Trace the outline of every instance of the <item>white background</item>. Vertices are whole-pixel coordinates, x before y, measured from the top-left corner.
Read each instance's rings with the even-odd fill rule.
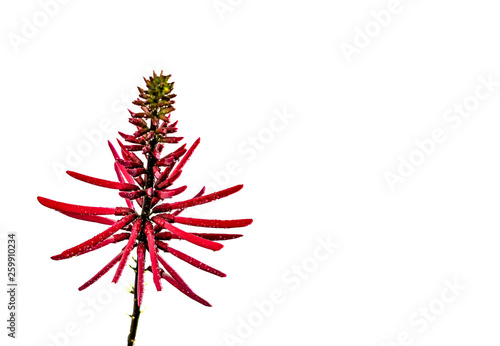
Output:
[[[103,138],[115,140],[117,131],[132,132],[125,109],[136,96],[135,87],[155,69],[172,74],[178,98],[173,118],[179,120],[179,133],[189,145],[199,136],[202,140],[178,183],[190,186],[179,200],[194,194],[204,185],[217,183],[222,188],[244,183],[242,192],[204,208],[200,218],[254,218],[252,226],[240,230],[245,237],[226,243],[224,249],[216,253],[183,243],[177,247],[229,274],[223,280],[172,259],[172,263],[192,288],[214,306],[206,309],[167,285],[157,293],[149,277],[136,345],[346,345],[490,345],[499,344],[500,270],[500,183],[500,89],[497,84],[476,106],[476,89],[486,92],[479,79],[500,80],[500,63],[498,6],[493,1],[408,1],[393,5],[388,1],[219,1],[229,7],[217,10],[212,1],[69,1],[47,8],[44,1],[2,2],[1,126],[1,275],[6,286],[6,232],[18,232],[18,339],[6,338],[7,294],[1,295],[1,345],[126,345],[133,297],[124,291],[110,295],[111,272],[83,293],[76,289],[115,256],[120,245],[58,263],[49,258],[103,230],[101,226],[70,219],[38,205],[36,195],[84,205],[114,206],[123,204],[114,191],[93,187],[56,173],[61,167],[113,180],[112,157]],[[391,188],[386,174],[397,174],[402,161],[411,157],[420,164]],[[268,300],[277,289],[283,296],[264,317],[253,303]],[[447,139],[429,146],[429,155],[419,154],[416,141],[428,142],[437,128]],[[459,125],[457,115],[442,116],[466,100],[474,109]],[[329,239],[340,245],[331,254],[321,251],[321,262],[313,256],[320,243]],[[460,284],[458,297],[446,289],[447,282]],[[371,12],[387,14],[393,12],[381,26]],[[300,277],[290,271],[294,265],[310,272]],[[88,146],[84,131],[94,133],[95,144]],[[359,50],[348,56],[341,49],[349,44]],[[79,148],[88,150],[78,159],[68,157]],[[277,121],[276,114],[290,114],[287,123]],[[99,128],[103,118],[111,125],[106,133]],[[236,162],[237,169],[227,173],[226,164]],[[78,335],[67,336],[68,323]],[[251,137],[256,137],[258,150],[252,147]],[[98,308],[90,307],[94,298]]]

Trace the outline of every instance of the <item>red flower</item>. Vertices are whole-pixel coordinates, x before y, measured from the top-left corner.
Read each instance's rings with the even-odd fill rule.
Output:
[[[141,112],[135,113],[130,111],[131,117],[129,122],[136,126],[136,132],[130,135],[119,132],[120,136],[130,145],[119,142],[121,154],[109,143],[115,161],[114,166],[119,181],[110,181],[93,177],[70,171],[66,172],[72,177],[87,183],[110,189],[119,190],[119,194],[125,201],[127,207],[106,208],[75,205],[55,201],[42,197],[37,197],[40,203],[63,214],[77,219],[104,224],[110,227],[94,237],[51,258],[55,260],[66,259],[93,251],[110,244],[126,242],[120,252],[93,277],[81,286],[79,290],[87,288],[117,265],[112,282],[118,282],[132,251],[136,250],[137,258],[135,295],[137,299],[137,306],[141,305],[144,289],[144,271],[151,272],[156,290],[162,290],[161,279],[165,280],[187,296],[206,306],[211,305],[196,294],[167,262],[169,254],[178,258],[200,269],[221,277],[225,274],[173,248],[170,244],[172,240],[184,240],[204,248],[217,251],[224,246],[217,241],[239,238],[241,234],[207,233],[193,233],[184,231],[173,224],[181,224],[199,227],[216,228],[228,228],[243,227],[252,223],[252,219],[226,220],[213,220],[193,218],[179,216],[185,209],[226,197],[240,190],[244,185],[234,186],[224,190],[206,195],[204,188],[192,198],[173,202],[167,201],[186,191],[186,186],[171,188],[182,172],[184,166],[201,140],[197,139],[187,151],[183,145],[163,157],[161,153],[166,143],[179,143],[183,138],[169,136],[177,131],[176,123],[170,123],[170,113],[174,110],[173,106],[175,94],[171,94],[173,83],[168,83],[169,76],[155,75],[146,80],[147,90],[139,88],[140,96],[133,104],[141,106]],[[122,217],[116,220],[101,215],[113,215]],[[145,157],[144,162],[136,153],[141,154]],[[145,261],[149,261],[150,265],[146,268]]]

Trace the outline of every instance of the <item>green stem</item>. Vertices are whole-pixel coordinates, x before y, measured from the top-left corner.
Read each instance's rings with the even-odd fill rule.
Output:
[[[134,296],[133,305],[134,303],[133,309],[133,313],[131,316],[132,321],[131,322],[130,332],[128,338],[128,346],[134,346],[139,321],[140,313],[140,308],[138,305],[138,296],[137,292],[138,276],[138,272],[137,267],[136,265],[135,271],[136,275],[135,276],[135,281],[133,291]]]

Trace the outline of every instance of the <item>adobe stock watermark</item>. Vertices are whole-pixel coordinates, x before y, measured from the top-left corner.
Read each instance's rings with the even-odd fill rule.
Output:
[[[212,3],[212,7],[213,7],[218,16],[221,21],[225,20],[226,16],[226,14],[234,12],[236,8],[240,6],[243,1],[244,0],[214,0]]]
[[[439,145],[443,144],[448,140],[450,131],[457,131],[464,123],[468,119],[477,111],[482,103],[492,97],[496,90],[500,86],[500,82],[494,80],[492,73],[486,77],[482,76],[478,76],[479,81],[473,92],[464,98],[461,102],[453,104],[442,113],[442,120],[447,126],[435,127],[426,137],[414,140],[415,148],[410,153],[404,156],[400,154],[397,158],[397,168],[393,170],[388,170],[384,172],[384,176],[389,188],[392,192],[396,191],[398,184],[402,184],[415,173],[417,167],[422,166],[436,151]]]
[[[422,334],[434,323],[440,318],[440,316],[448,310],[450,305],[456,302],[456,301],[467,288],[456,278],[452,280],[444,280],[444,283],[439,295],[435,298],[419,306],[408,318],[408,326],[399,332],[396,337],[392,340],[380,343],[380,346],[410,346],[415,344],[417,336]]]
[[[347,63],[351,63],[354,55],[358,55],[367,47],[371,44],[372,40],[379,36],[383,31],[386,28],[390,25],[396,15],[400,14],[404,10],[404,6],[400,0],[389,0],[385,8],[380,10],[372,10],[370,13],[370,19],[363,25],[354,27],[354,35],[350,43],[343,41],[338,45],[345,58]],[[407,2],[411,2],[413,0],[406,0]]]
[[[21,45],[25,45],[39,34],[41,30],[49,24],[50,20],[58,15],[62,5],[69,3],[69,0],[38,0],[38,7],[29,17],[21,17],[21,23],[18,29],[7,33],[7,37],[15,53],[19,52]]]
[[[102,118],[97,127],[89,130],[82,130],[82,137],[74,146],[66,145],[65,148],[65,153],[64,162],[54,161],[51,164],[52,170],[60,182],[65,175],[65,173],[69,168],[73,169],[80,165],[86,157],[90,156],[96,147],[106,142],[107,138],[107,134],[111,133],[114,129],[114,125],[110,118]]]
[[[339,242],[332,240],[329,235],[324,238],[318,237],[316,240],[316,245],[310,254],[297,263],[295,263],[281,275],[281,282],[286,288],[275,288],[268,294],[268,298],[253,301],[250,312],[243,317],[238,317],[236,321],[236,328],[231,332],[223,332],[222,338],[226,346],[231,346],[244,344],[256,331],[260,327],[269,319],[273,316],[279,306],[285,303],[290,297],[295,292],[318,271],[321,265],[332,257],[340,246]]]

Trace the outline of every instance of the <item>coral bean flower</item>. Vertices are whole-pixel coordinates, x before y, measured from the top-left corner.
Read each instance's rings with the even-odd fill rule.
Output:
[[[238,238],[241,234],[215,233],[196,233],[182,230],[182,225],[209,228],[237,228],[252,224],[252,219],[222,220],[184,217],[179,215],[186,209],[227,197],[241,190],[244,185],[238,185],[206,195],[204,187],[192,198],[176,200],[186,190],[186,186],[173,187],[185,165],[200,142],[199,138],[186,150],[185,144],[165,155],[161,155],[165,145],[178,143],[184,138],[172,136],[177,130],[177,122],[171,123],[170,114],[174,109],[173,83],[169,83],[170,76],[153,73],[153,77],[145,80],[147,89],[139,88],[139,98],[133,103],[141,108],[140,112],[131,112],[129,122],[137,128],[132,135],[119,132],[126,144],[118,140],[120,154],[109,141],[109,146],[115,160],[114,167],[118,181],[112,181],[93,177],[67,170],[68,175],[83,182],[97,186],[118,191],[127,206],[111,207],[80,206],[56,201],[38,196],[38,201],[44,206],[76,219],[102,224],[108,226],[101,233],[52,257],[53,260],[62,260],[85,254],[115,243],[123,244],[118,254],[90,279],[80,286],[78,290],[84,290],[116,267],[111,282],[118,282],[132,253],[136,254],[134,293],[134,309],[128,345],[134,345],[140,310],[144,293],[145,273],[151,273],[156,291],[162,291],[162,279],[193,300],[206,306],[211,305],[194,292],[168,262],[170,255],[178,258],[197,268],[220,277],[226,277],[224,273],[172,247],[175,240],[184,240],[200,247],[215,251],[222,249],[221,241]]]

